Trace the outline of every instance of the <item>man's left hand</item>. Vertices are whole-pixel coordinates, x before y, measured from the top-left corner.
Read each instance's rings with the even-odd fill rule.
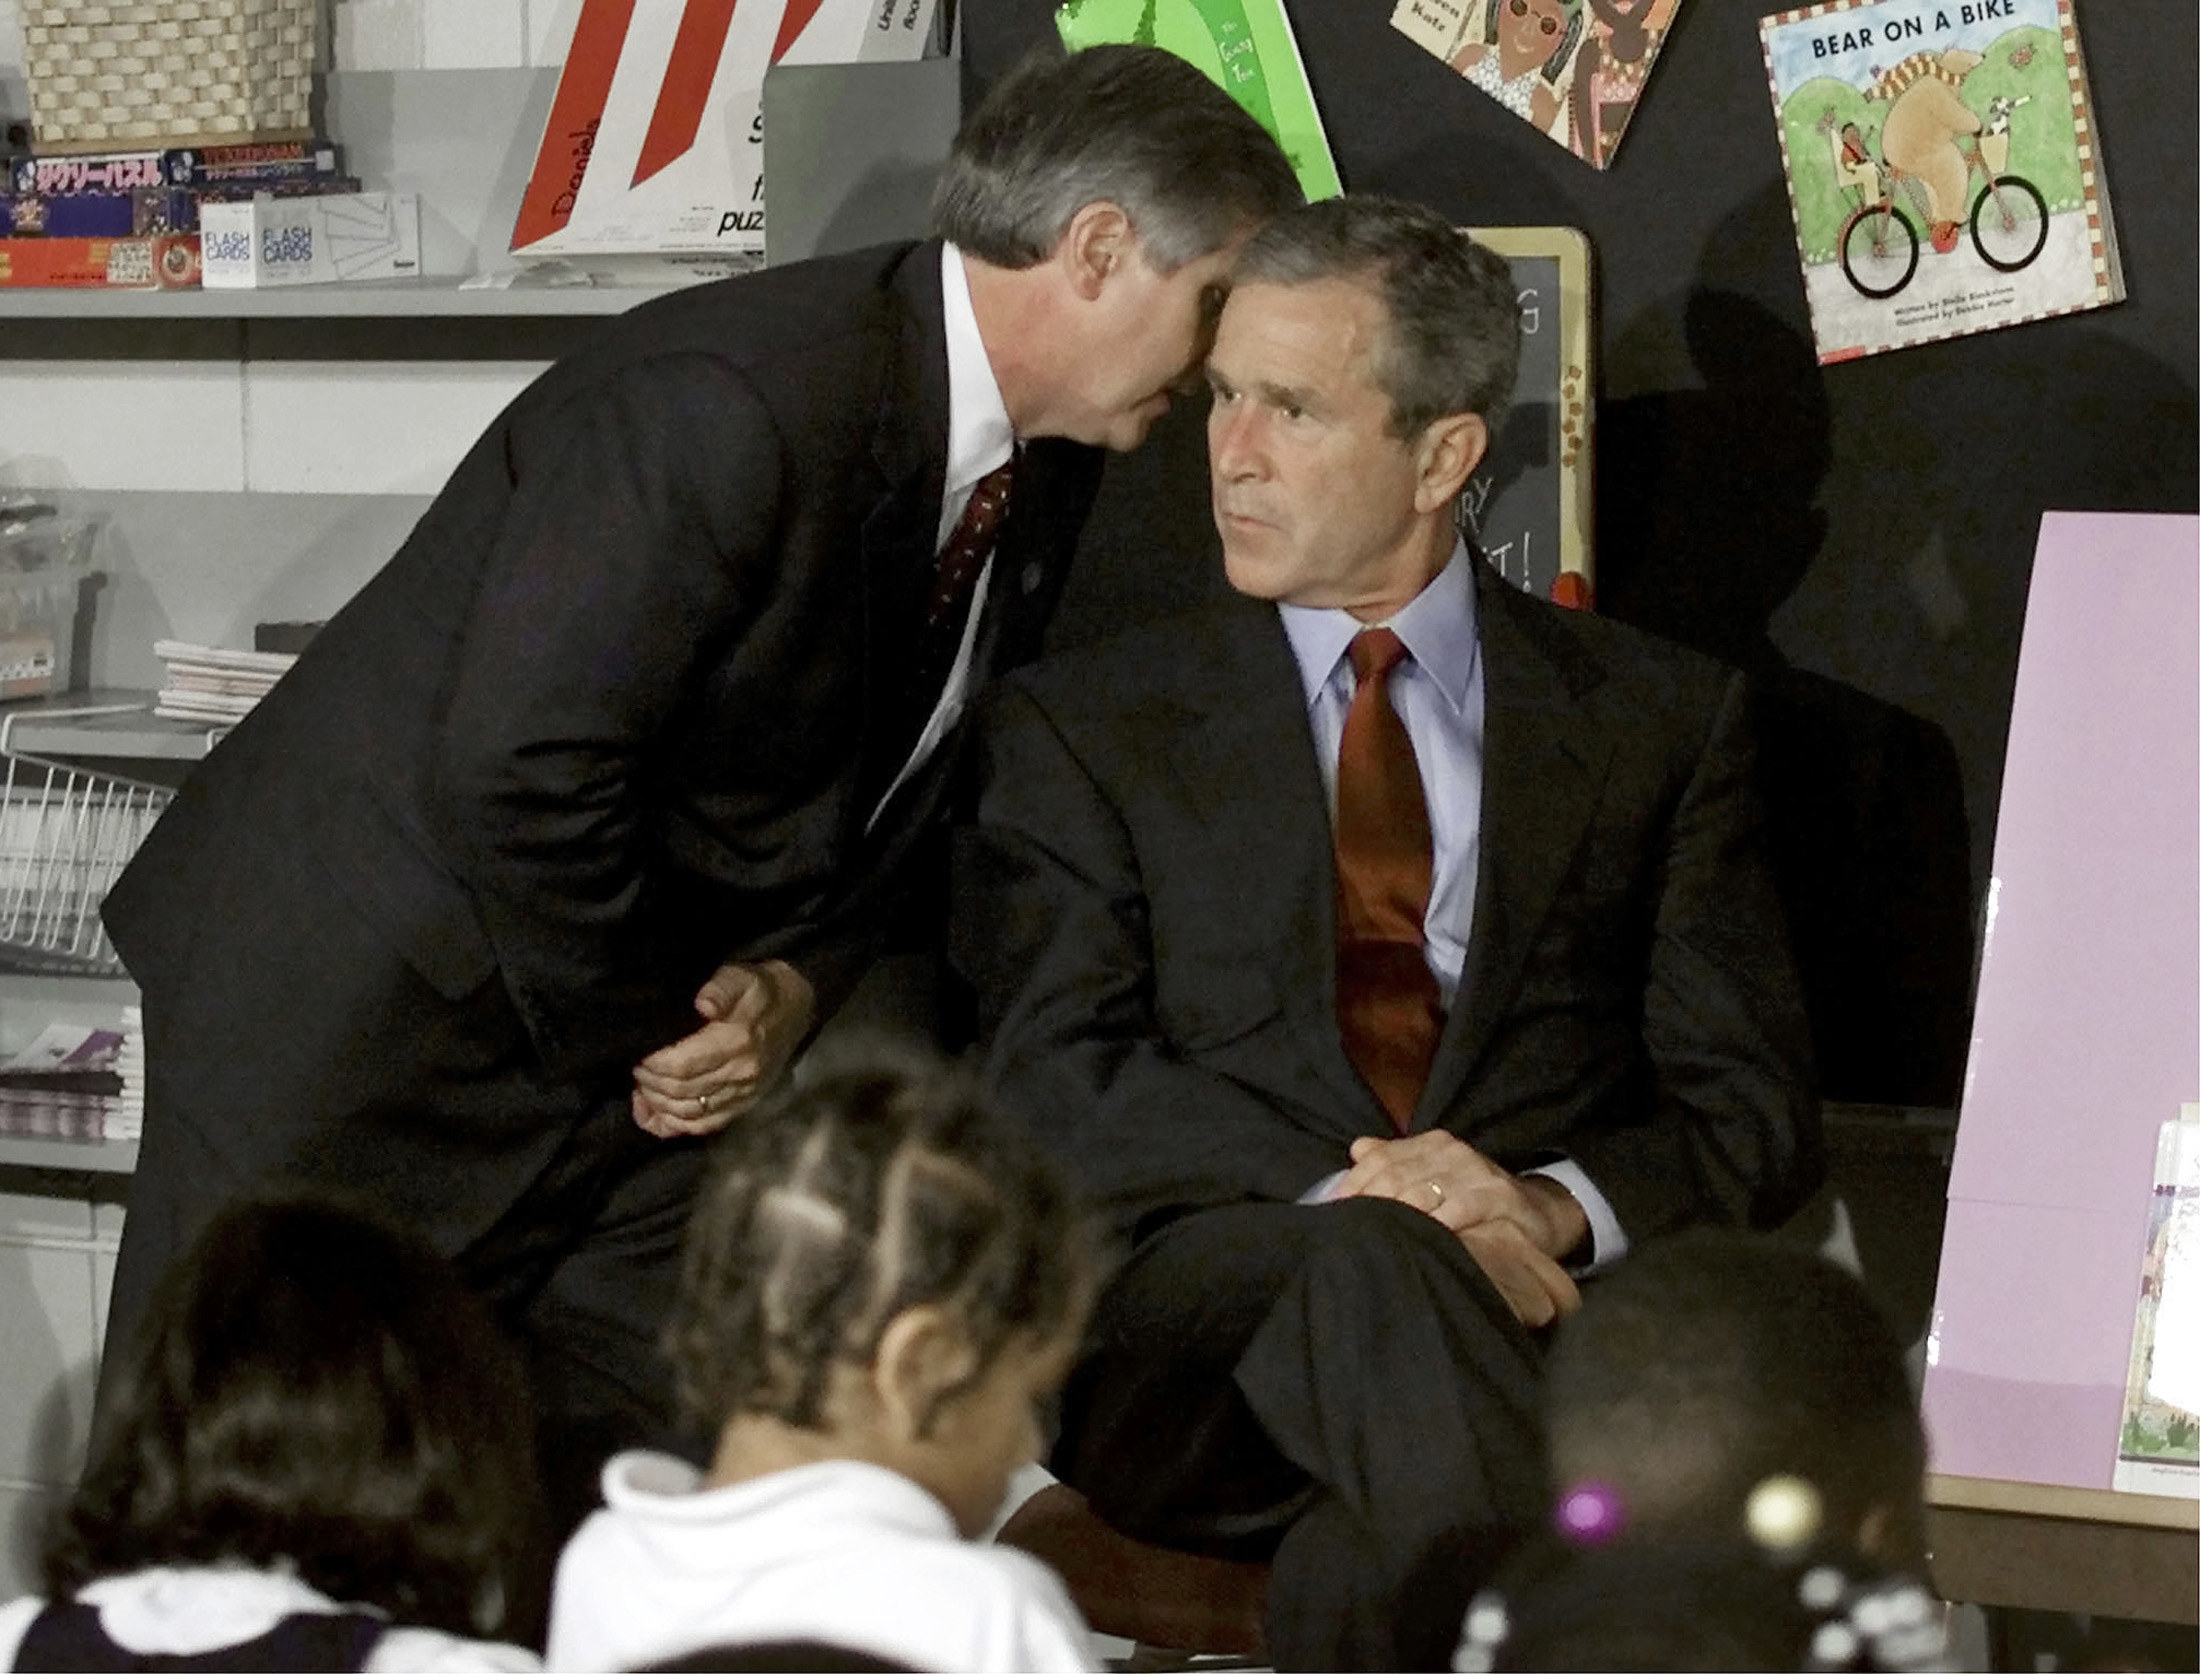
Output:
[[[698,992],[694,1007],[706,1021],[700,1029],[651,1054],[635,1067],[631,1114],[639,1127],[659,1138],[712,1134],[757,1103],[778,1079],[806,1035],[815,1016],[815,994],[808,980],[782,960],[721,966]]]
[[[1514,1225],[1533,1247],[1557,1262],[1572,1256],[1588,1235],[1588,1219],[1578,1203],[1562,1185],[1543,1176],[1514,1176],[1447,1130],[1434,1129],[1396,1139],[1362,1137],[1349,1148],[1352,1166],[1333,1191],[1333,1198],[1378,1197],[1396,1200],[1427,1213],[1456,1234],[1498,1222]]]

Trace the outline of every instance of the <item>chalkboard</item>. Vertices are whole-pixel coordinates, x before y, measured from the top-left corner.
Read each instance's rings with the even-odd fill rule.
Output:
[[[1522,355],[1515,397],[1483,461],[1460,498],[1461,527],[1508,580],[1532,593],[1577,607],[1592,603],[1594,575],[1591,514],[1590,251],[1585,234],[1567,227],[1473,227],[1470,235],[1509,260],[1522,310]]]

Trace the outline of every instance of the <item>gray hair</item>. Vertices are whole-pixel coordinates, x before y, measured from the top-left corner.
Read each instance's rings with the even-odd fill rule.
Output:
[[[932,231],[995,267],[1030,268],[1054,251],[1074,214],[1092,202],[1111,202],[1126,212],[1149,263],[1165,274],[1226,245],[1243,231],[1303,201],[1296,177],[1274,139],[1224,91],[1186,61],[1152,47],[1100,44],[1065,58],[1041,54],[1029,56],[1000,81],[960,130],[933,197]]]
[[[1517,380],[1521,315],[1510,269],[1505,260],[1421,205],[1374,195],[1347,195],[1305,206],[1268,222],[1242,252],[1233,269],[1232,284],[1259,282],[1292,285],[1339,278],[1366,284],[1384,304],[1388,326],[1376,358],[1375,381],[1393,403],[1391,430],[1403,439],[1415,436],[1437,419],[1455,413],[1477,413],[1493,432],[1499,427]]]

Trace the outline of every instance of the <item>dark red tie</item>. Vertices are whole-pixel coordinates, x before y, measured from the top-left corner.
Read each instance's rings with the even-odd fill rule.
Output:
[[[912,698],[921,710],[915,721],[919,729],[936,703],[958,652],[979,580],[1008,514],[1016,463],[1013,453],[1008,461],[980,479],[971,492],[959,520],[939,554],[913,663]]]
[[[1434,1058],[1443,1018],[1441,992],[1424,958],[1424,923],[1432,887],[1433,844],[1424,791],[1409,735],[1389,699],[1387,676],[1408,653],[1389,629],[1367,629],[1358,634],[1348,650],[1358,683],[1342,729],[1336,782],[1337,1000],[1339,1025],[1346,1051],[1401,1133],[1407,1131]]]

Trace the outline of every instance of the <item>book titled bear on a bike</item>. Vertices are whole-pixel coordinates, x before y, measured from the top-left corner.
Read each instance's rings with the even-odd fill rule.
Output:
[[[1820,364],[2108,305],[2123,299],[2124,286],[2071,0],[1832,0],[1763,18],[1760,29]]]

